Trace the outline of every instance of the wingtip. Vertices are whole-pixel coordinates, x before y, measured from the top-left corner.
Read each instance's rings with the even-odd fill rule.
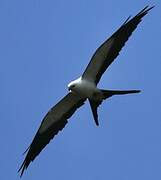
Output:
[[[155,6],[156,5],[149,6],[148,4],[147,9],[148,7],[147,11],[148,11],[154,8]]]
[[[148,5],[144,7],[136,16],[136,17],[141,16],[142,16],[146,15],[149,11],[155,7],[155,5],[151,6]],[[125,21],[123,24],[124,26],[127,22],[128,23],[132,16],[130,15]]]
[[[144,7],[138,14],[139,15],[143,13],[146,13],[155,7],[155,5],[151,6],[151,7],[148,5]]]
[[[26,169],[25,162],[26,161],[24,161],[18,170],[18,173],[20,173],[20,178],[21,178],[23,174],[25,169]]]
[[[25,170],[26,168],[27,170],[28,165],[26,163],[26,157],[18,170],[18,173],[20,173],[20,178],[21,178]],[[25,155],[28,151],[30,147],[30,145],[23,153],[22,155]]]
[[[132,16],[130,15],[125,21],[123,24],[124,25],[127,23]]]
[[[155,7],[155,5],[151,6],[150,8],[150,6],[146,7],[148,8],[147,11],[149,11]]]

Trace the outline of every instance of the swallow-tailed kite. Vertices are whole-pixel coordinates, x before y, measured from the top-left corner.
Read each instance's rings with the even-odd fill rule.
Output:
[[[92,57],[90,62],[81,77],[75,80],[68,84],[69,93],[64,97],[53,107],[50,110],[46,115],[43,120],[31,144],[26,151],[27,154],[19,170],[22,176],[24,171],[29,165],[39,154],[42,150],[50,141],[56,134],[64,128],[68,121],[68,120],[79,107],[83,105],[88,98],[93,115],[94,120],[97,126],[99,125],[98,118],[97,110],[98,106],[102,103],[102,101],[114,95],[119,95],[135,93],[139,93],[139,90],[128,90],[124,91],[112,90],[104,90],[97,88],[97,84],[98,84],[102,75],[105,71],[119,54],[120,51],[130,36],[142,19],[153,7],[146,7],[139,12],[136,16],[131,19],[129,17],[114,34],[101,45],[96,51]]]

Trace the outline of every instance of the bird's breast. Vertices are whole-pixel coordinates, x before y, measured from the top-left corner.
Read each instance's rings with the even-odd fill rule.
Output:
[[[93,95],[93,94],[97,92],[98,90],[95,84],[92,83],[85,80],[81,80],[76,86],[74,90],[76,93],[83,97],[87,98],[91,98]]]

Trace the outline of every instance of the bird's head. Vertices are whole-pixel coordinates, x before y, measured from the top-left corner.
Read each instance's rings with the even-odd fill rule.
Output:
[[[80,85],[79,84],[81,83],[81,78],[79,78],[73,81],[68,84],[68,89],[69,91],[73,91],[77,89],[75,88]]]
[[[76,83],[73,81],[68,84],[68,89],[69,91],[73,91],[76,86]]]

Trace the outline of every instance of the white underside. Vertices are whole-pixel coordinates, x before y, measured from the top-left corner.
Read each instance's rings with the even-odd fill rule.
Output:
[[[94,83],[87,80],[81,78],[81,77],[75,80],[70,83],[69,83],[68,87],[73,86],[71,85],[75,85],[75,87],[70,90],[76,93],[80,96],[87,98],[99,98],[95,96],[99,96],[97,95],[101,96],[102,95],[101,91],[98,89]],[[99,99],[101,98],[100,96]]]

